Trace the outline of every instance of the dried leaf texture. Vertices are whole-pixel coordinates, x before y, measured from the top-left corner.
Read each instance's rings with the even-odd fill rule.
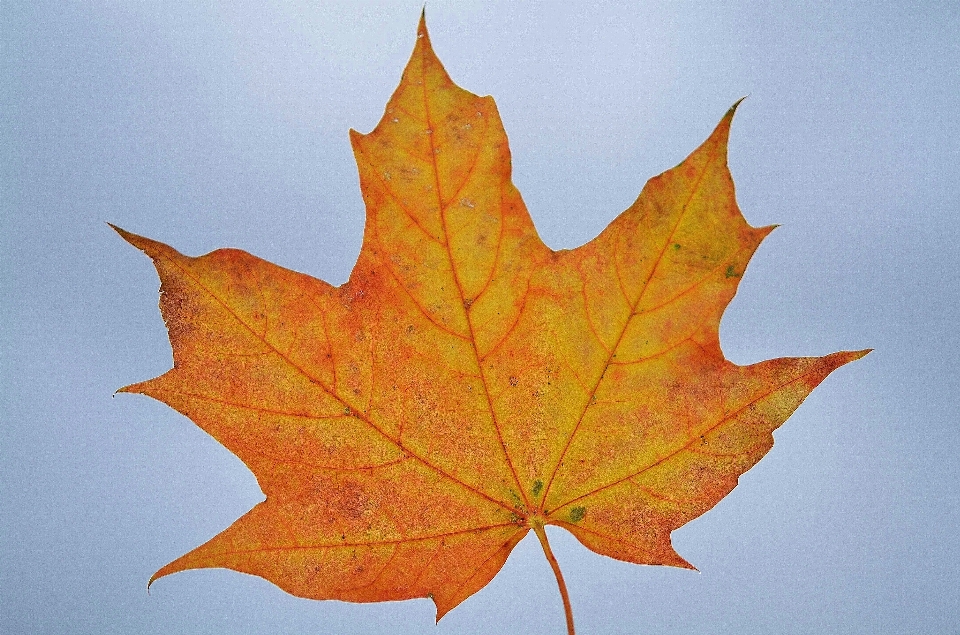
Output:
[[[597,553],[636,563],[690,566],[671,548],[670,532],[714,506],[773,445],[772,433],[831,371],[867,352],[841,352],[821,358],[782,358],[742,368],[723,359],[717,327],[753,252],[771,228],[750,228],[737,207],[725,156],[733,108],[708,139],[679,166],[649,181],[635,203],[594,240],[576,250],[552,251],[541,242],[511,178],[509,147],[495,104],[455,86],[434,53],[422,20],[415,49],[380,124],[368,135],[351,132],[367,214],[362,251],[349,281],[339,288],[231,249],[191,259],[160,243],[117,229],[124,238],[152,258],[161,279],[161,308],[174,352],[174,368],[162,376],[122,389],[151,396],[182,412],[239,457],[255,474],[266,499],[212,540],[160,569],[153,579],[187,569],[219,566],[264,577],[296,596],[361,602],[432,597],[440,617],[490,581],[528,530],[560,525]]]

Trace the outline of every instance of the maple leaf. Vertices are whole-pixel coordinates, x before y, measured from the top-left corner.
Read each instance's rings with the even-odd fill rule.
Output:
[[[367,136],[351,131],[367,213],[362,250],[348,282],[338,288],[233,249],[192,259],[170,247],[116,228],[123,237],[152,258],[161,279],[160,306],[173,349],[174,368],[162,376],[121,389],[151,396],[179,410],[240,458],[253,471],[266,498],[215,538],[158,570],[151,580],[186,569],[222,567],[260,576],[297,596],[362,602],[432,597],[440,617],[492,580],[520,539],[533,529],[558,579],[570,634],[574,627],[568,595],[543,526],[560,525],[596,553],[635,563],[692,567],[671,548],[670,532],[713,507],[772,446],[774,431],[832,370],[869,352],[841,352],[823,357],[783,358],[740,367],[722,357],[718,324],[755,249],[772,228],[751,228],[737,208],[725,154],[733,107],[706,141],[680,165],[650,180],[634,203],[591,242],[574,250],[552,251],[541,242],[511,177],[507,140],[493,99],[468,93],[454,84],[433,52],[422,17],[415,50],[378,126]]]

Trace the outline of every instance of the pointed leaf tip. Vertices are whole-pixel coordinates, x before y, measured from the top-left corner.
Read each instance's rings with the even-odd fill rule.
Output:
[[[742,99],[734,103],[723,116],[710,136],[710,141],[721,144],[725,149],[728,143],[730,131],[733,119],[739,106],[742,101]]]
[[[125,230],[117,226],[108,223],[124,240],[143,252],[152,259],[156,259],[159,255],[180,255],[178,251],[166,244]]]
[[[107,222],[107,225],[122,237],[129,242],[128,236],[132,235],[131,233],[118,226],[113,224],[114,223]]]
[[[413,52],[404,72],[405,75],[416,58],[422,61],[417,63],[427,62],[430,65],[437,65],[445,75],[446,73],[442,63],[437,56],[433,48],[427,27],[424,7],[421,14],[417,29],[417,36]],[[447,79],[449,82],[449,75]]]
[[[166,575],[163,571],[166,567],[163,567],[155,572],[148,581],[147,588],[148,593],[149,593],[153,583],[162,577]]]
[[[138,389],[142,382],[140,383],[132,384],[121,387],[117,389],[114,394],[124,393],[133,394],[137,394],[142,391]]]
[[[739,107],[747,96],[743,96],[735,102],[726,112],[710,136],[710,140],[721,143],[724,147],[728,144],[730,130],[733,119]]]
[[[859,360],[874,350],[872,349],[861,349],[863,350],[851,351],[841,351],[825,356],[825,359],[833,359],[837,361],[837,367],[844,365],[853,361]]]
[[[417,30],[418,38],[429,38],[426,22],[425,13],[425,4],[422,9],[421,14],[419,21]]]
[[[156,242],[141,236],[130,232],[110,223],[107,223],[110,227],[120,235],[127,242],[139,249],[146,252],[149,247]]]

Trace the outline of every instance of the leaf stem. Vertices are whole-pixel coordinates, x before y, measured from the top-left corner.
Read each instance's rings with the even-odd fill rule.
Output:
[[[552,551],[548,541],[543,523],[533,522],[533,528],[540,542],[546,557],[553,570],[557,580],[564,608],[567,626],[567,631],[568,635],[575,635],[572,610],[568,593],[563,576],[558,563]]]

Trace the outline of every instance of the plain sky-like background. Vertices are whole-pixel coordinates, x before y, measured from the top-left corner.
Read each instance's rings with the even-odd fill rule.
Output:
[[[513,151],[514,178],[547,245],[573,248],[590,239],[632,202],[648,178],[677,164],[704,139],[734,100],[749,94],[734,120],[729,156],[741,208],[752,225],[782,224],[759,248],[722,323],[723,351],[734,362],[866,348],[876,351],[830,376],[775,435],[776,446],[716,508],[674,533],[675,548],[701,572],[626,564],[591,553],[561,529],[550,532],[582,634],[960,633],[960,362],[960,3],[944,2],[463,2],[430,0],[426,12],[434,48],[457,84],[496,99]],[[346,280],[360,247],[363,207],[347,131],[373,129],[413,47],[421,2],[3,0],[0,17],[0,632],[15,634],[396,634],[563,633],[563,614],[554,578],[532,534],[520,544],[496,579],[435,625],[429,600],[361,605],[296,599],[261,579],[222,570],[186,571],[145,588],[153,571],[222,530],[262,498],[254,478],[239,460],[176,412],[143,396],[113,394],[117,387],[159,375],[172,361],[157,303],[158,280],[150,261],[107,228],[108,221],[195,255],[231,246],[337,284]]]

